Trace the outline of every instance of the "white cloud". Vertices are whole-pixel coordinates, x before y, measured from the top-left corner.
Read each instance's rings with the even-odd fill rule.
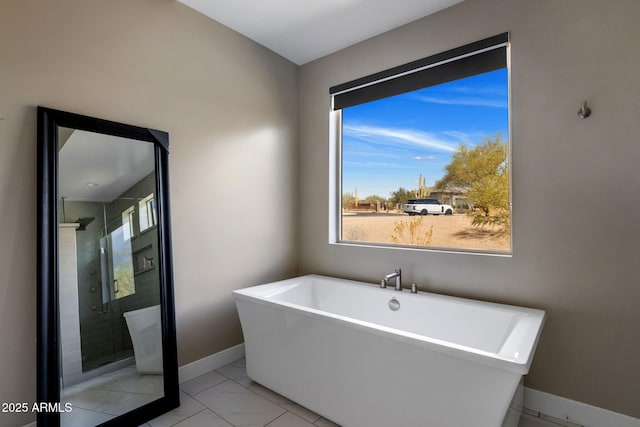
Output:
[[[385,143],[391,141],[407,145],[433,149],[446,152],[453,152],[457,151],[457,146],[447,141],[439,139],[428,133],[409,129],[398,129],[369,126],[343,125],[343,134],[347,136]]]
[[[460,143],[469,144],[472,142],[472,138],[470,134],[464,132],[452,130],[450,131],[443,131],[442,133],[459,141]]]
[[[476,97],[450,97],[444,98],[420,96],[419,95],[418,99],[424,102],[430,103],[450,105],[475,106],[497,108],[507,108],[509,103],[505,100],[498,100]]]
[[[436,157],[432,155],[427,155],[429,156],[414,156],[413,159],[416,160],[435,160],[436,158]]]
[[[403,157],[399,155],[387,152],[357,151],[359,150],[347,150],[343,151],[343,156],[364,158],[393,159],[400,159]]]
[[[449,89],[454,92],[466,94],[477,95],[488,95],[502,97],[508,97],[508,89],[506,85],[497,85],[495,86],[462,86],[456,87]]]
[[[360,167],[381,169],[379,168],[398,169],[406,169],[409,167],[405,164],[392,163],[380,162],[373,162],[367,161],[363,162],[353,161],[348,161],[346,159],[343,163],[343,166]]]

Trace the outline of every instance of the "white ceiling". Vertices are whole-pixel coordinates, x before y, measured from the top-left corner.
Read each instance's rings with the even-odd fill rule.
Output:
[[[299,65],[303,64],[413,21],[460,2],[464,0],[231,0],[177,0],[182,3],[225,25],[270,49]]]
[[[111,202],[155,169],[154,145],[152,143],[74,129],[59,152],[59,195],[69,201]],[[94,183],[98,186],[88,186],[87,183]]]

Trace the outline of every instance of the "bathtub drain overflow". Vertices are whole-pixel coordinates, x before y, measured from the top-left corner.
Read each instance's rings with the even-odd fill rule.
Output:
[[[393,311],[397,311],[400,309],[400,305],[399,301],[395,298],[392,298],[389,302],[388,304],[390,309]]]

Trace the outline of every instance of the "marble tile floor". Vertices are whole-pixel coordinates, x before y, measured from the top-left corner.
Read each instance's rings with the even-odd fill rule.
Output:
[[[61,414],[61,425],[65,427],[85,427],[89,425],[96,425],[157,399],[163,394],[163,375],[142,375],[137,372],[135,366],[131,366],[93,378],[87,381],[66,388],[61,391],[61,401],[71,403],[73,411]]]
[[[305,408],[271,391],[252,381],[246,374],[245,359],[240,359],[223,367],[194,379],[181,385],[181,407],[141,425],[147,427],[242,427],[255,427],[259,426],[278,427],[322,427],[337,426],[336,424]],[[561,419],[541,418],[539,414],[529,411],[521,417],[520,427],[578,427],[572,424],[563,424]]]

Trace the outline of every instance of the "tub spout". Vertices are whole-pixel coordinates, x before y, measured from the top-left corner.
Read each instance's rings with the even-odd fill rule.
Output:
[[[395,269],[395,272],[387,275],[382,279],[381,284],[381,288],[386,288],[389,283],[389,279],[390,280],[395,278],[395,284],[394,289],[397,291],[402,291],[401,274],[401,269]]]

